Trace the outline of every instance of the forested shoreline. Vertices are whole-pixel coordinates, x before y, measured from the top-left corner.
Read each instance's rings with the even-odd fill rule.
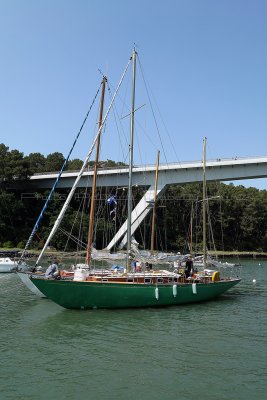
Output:
[[[267,252],[267,191],[214,182],[208,184],[208,216],[207,227],[209,248],[220,251],[253,252]],[[32,153],[26,156],[18,150],[9,150],[8,146],[0,143],[0,247],[11,248],[23,248],[31,232],[44,203],[49,191],[39,191],[25,194],[23,186],[32,174],[44,172],[59,171],[64,161],[64,156],[60,153],[55,152],[46,157],[39,153]],[[188,184],[183,186],[173,185],[169,186],[157,202],[156,237],[156,246],[157,250],[187,252],[191,242],[195,252],[201,252],[202,246],[202,219],[201,215],[202,203],[202,184]],[[100,249],[106,246],[125,219],[127,211],[127,190],[115,187],[113,188],[98,188],[97,199],[95,246]],[[69,238],[66,245],[67,233],[78,231],[81,242],[86,242],[86,233],[88,225],[88,211],[90,203],[90,190],[77,189],[73,200],[62,223],[61,229],[53,239],[51,246],[58,250],[72,251],[76,249],[76,243]],[[69,190],[57,190],[52,199],[32,243],[32,249],[40,248],[47,237]],[[151,214],[149,214],[136,232],[135,237],[141,247],[150,248]],[[133,188],[133,206],[137,203],[147,189],[142,186]],[[77,158],[68,162],[65,170],[78,170],[83,162]],[[124,164],[109,160],[100,163],[102,167],[111,167]],[[116,209],[115,212],[107,201],[110,196],[116,196]],[[20,182],[20,189],[16,188],[15,182]]]

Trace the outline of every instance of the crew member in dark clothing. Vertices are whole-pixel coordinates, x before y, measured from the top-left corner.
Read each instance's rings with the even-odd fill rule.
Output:
[[[185,274],[186,278],[187,278],[193,275],[194,271],[193,264],[193,262],[191,255],[190,258],[189,256],[186,262],[185,270]]]

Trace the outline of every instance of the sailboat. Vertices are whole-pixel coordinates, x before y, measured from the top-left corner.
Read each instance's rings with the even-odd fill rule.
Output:
[[[207,195],[206,172],[206,149],[207,139],[208,138],[204,137],[203,142],[203,167],[202,198],[202,222],[203,244],[203,255],[197,256],[194,257],[194,263],[195,267],[213,268],[228,267],[233,267],[237,265],[234,263],[222,262],[217,260],[217,258],[211,257],[207,249],[207,207],[209,199]],[[191,237],[190,254],[192,255],[193,252],[192,247],[192,219],[190,226],[191,232]],[[213,233],[212,236],[213,239]],[[213,242],[214,244],[214,239]],[[214,247],[215,249],[215,244]]]
[[[105,274],[95,273],[76,276],[60,277],[62,279],[53,279],[31,275],[30,280],[45,296],[62,307],[69,309],[109,309],[143,307],[154,307],[186,304],[210,300],[215,298],[239,283],[241,279],[231,278],[221,278],[218,271],[202,271],[191,277],[187,278],[182,274],[164,269],[137,271],[132,269],[131,239],[132,193],[133,145],[134,133],[135,95],[136,62],[137,54],[135,48],[112,99],[105,116],[100,124],[97,134],[75,182],[71,190],[52,230],[36,262],[39,263],[44,251],[63,217],[80,178],[84,171],[92,151],[100,136],[102,128],[112,104],[129,64],[132,63],[132,92],[131,101],[130,124],[129,165],[128,191],[127,248],[125,260],[125,269],[109,271]],[[87,254],[85,263],[90,270],[90,249]]]

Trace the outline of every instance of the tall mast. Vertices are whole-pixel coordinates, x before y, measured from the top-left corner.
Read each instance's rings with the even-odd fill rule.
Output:
[[[97,173],[99,160],[100,144],[101,133],[102,127],[103,109],[104,105],[105,89],[106,81],[107,81],[106,77],[103,77],[102,84],[101,100],[100,102],[99,119],[98,126],[99,134],[97,139],[96,148],[96,152],[94,168],[93,182],[92,189],[91,204],[89,222],[89,228],[87,248],[86,263],[88,265],[90,264],[91,258],[91,251],[93,236],[94,215],[95,207],[96,181],[97,183]]]
[[[151,252],[155,251],[154,250],[155,225],[156,215],[156,203],[157,193],[158,177],[159,161],[160,155],[160,151],[158,151],[156,165],[156,174],[155,178],[154,195],[154,202],[152,219],[152,223],[151,238]]]
[[[128,193],[128,207],[127,230],[127,259],[126,266],[128,273],[130,270],[130,262],[131,240],[131,224],[132,202],[132,178],[133,156],[133,147],[134,127],[134,123],[135,101],[135,90],[136,68],[136,56],[137,54],[134,48],[132,56],[132,93],[131,108],[130,129],[130,133],[129,156],[129,170]]]
[[[193,256],[193,216],[194,208],[193,201],[191,207],[190,224],[190,240],[189,247],[190,255]]]
[[[52,239],[62,220],[69,204],[72,198],[85,169],[87,166],[92,153],[97,141],[98,136],[100,132],[99,128],[87,155],[80,170],[74,183],[63,206],[47,239],[35,264],[37,266],[43,255],[47,247]],[[106,121],[117,94],[120,87],[127,71],[128,67],[130,63],[130,59],[122,75],[117,87],[111,100],[101,125],[101,129]]]
[[[207,257],[206,240],[206,142],[207,138],[205,137],[204,136],[203,143],[203,196],[202,200],[203,206],[202,212],[203,216],[203,255],[204,269],[206,266]]]

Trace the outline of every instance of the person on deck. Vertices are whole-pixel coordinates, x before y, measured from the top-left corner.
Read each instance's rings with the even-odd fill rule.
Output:
[[[151,271],[152,269],[152,264],[151,264],[147,262],[145,263],[145,267],[147,271]]]
[[[136,261],[132,261],[131,264],[131,270],[134,274],[136,271],[136,263],[137,265]]]
[[[187,278],[193,275],[194,274],[193,261],[191,256],[189,256],[186,262],[185,270],[185,274],[186,278]]]
[[[50,277],[57,278],[59,275],[58,265],[58,261],[54,261],[47,269],[45,273],[45,277]]]
[[[142,263],[140,262],[136,262],[136,272],[141,272],[142,270]]]

